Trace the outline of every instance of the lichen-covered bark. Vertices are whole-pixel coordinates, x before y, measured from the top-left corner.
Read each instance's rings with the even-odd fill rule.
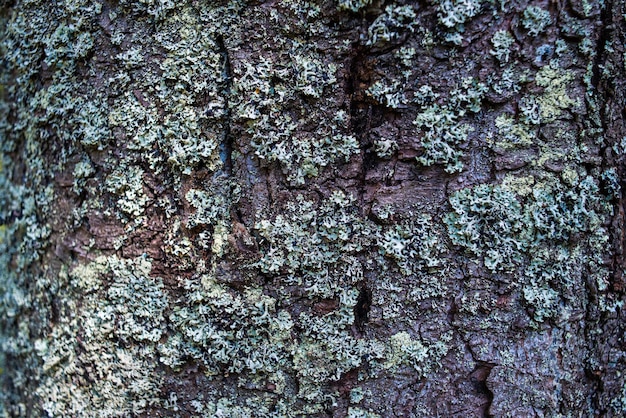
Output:
[[[431,0],[427,1],[329,0],[312,1],[0,0],[0,381],[0,414],[8,416],[449,417],[617,417],[626,414],[624,323],[624,204],[622,194],[626,133],[624,125],[626,14],[622,1]]]

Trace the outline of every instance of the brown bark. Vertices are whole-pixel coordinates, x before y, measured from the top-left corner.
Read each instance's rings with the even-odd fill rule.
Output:
[[[626,152],[624,50],[626,31],[624,3],[616,0],[502,1],[216,1],[48,1],[0,1],[0,263],[1,413],[7,416],[212,416],[454,417],[623,416],[626,410],[624,323],[624,156]]]

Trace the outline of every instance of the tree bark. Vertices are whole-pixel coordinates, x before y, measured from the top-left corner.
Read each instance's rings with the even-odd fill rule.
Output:
[[[624,205],[626,9],[622,0],[444,0],[410,1],[350,0],[281,1],[123,0],[0,0],[0,343],[0,412],[3,416],[428,417],[617,417],[626,415],[624,316]]]

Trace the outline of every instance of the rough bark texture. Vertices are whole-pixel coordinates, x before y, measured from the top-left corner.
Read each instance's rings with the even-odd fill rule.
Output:
[[[7,416],[426,417],[616,417],[626,415],[624,316],[624,157],[626,153],[624,52],[626,11],[622,0],[435,0],[423,1],[321,0],[316,1],[0,0],[0,343],[0,413]]]

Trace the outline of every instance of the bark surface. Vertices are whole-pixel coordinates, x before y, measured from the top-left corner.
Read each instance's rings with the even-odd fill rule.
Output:
[[[622,0],[439,0],[417,1],[341,0],[212,1],[196,0],[0,0],[0,416],[429,417],[615,417],[626,415],[624,203],[626,9]]]

